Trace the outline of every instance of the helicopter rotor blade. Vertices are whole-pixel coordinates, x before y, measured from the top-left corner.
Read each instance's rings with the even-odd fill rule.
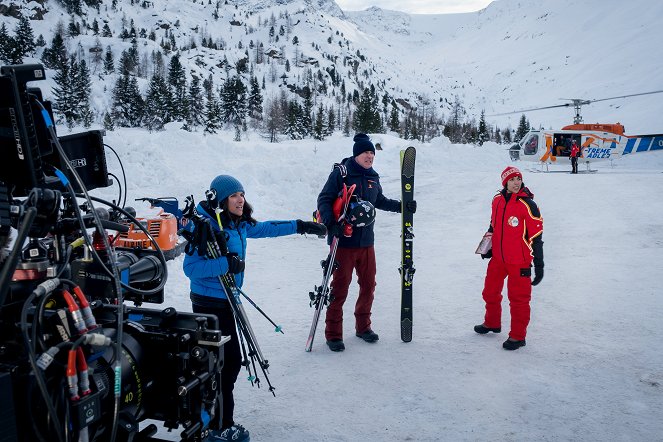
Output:
[[[524,109],[510,112],[487,115],[488,116],[500,116],[527,112],[541,110],[564,107],[578,107],[596,102],[618,99],[652,94],[663,93],[663,90],[653,91],[633,94],[589,100],[574,98],[559,98],[562,100],[567,100],[571,102],[563,104],[541,107]]]
[[[571,103],[568,103],[564,104],[542,107],[525,109],[521,110],[503,113],[487,115],[488,116],[499,116],[519,113],[523,113],[531,111],[541,110],[548,109],[564,107],[569,107],[573,104]]]
[[[663,93],[663,90],[656,90],[658,91],[653,91],[626,95],[613,97],[604,98],[592,100],[588,100],[588,104],[590,103],[603,101],[616,99],[625,98],[629,97],[646,95],[659,93]]]

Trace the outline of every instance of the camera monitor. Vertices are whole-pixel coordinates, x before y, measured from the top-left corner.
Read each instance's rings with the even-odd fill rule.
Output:
[[[41,156],[52,152],[52,145],[48,142],[47,131],[40,114],[35,105],[30,105],[29,92],[35,92],[27,89],[27,82],[45,79],[44,69],[39,65],[22,65],[20,66],[3,66],[0,71],[0,181],[4,182],[12,189],[13,196],[24,196],[34,187],[43,186],[46,181],[42,167]],[[38,119],[33,118],[38,115]]]
[[[108,176],[103,139],[104,131],[96,130],[58,137],[63,150],[68,158],[69,162],[76,171],[88,191],[97,188],[110,186],[112,183]],[[82,190],[74,180],[71,172],[57,152],[54,152],[50,155],[43,157],[43,162],[50,164],[64,172],[67,177],[71,182],[76,192],[81,192]]]

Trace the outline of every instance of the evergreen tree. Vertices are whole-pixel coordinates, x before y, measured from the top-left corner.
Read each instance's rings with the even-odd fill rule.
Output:
[[[288,106],[288,110],[286,120],[285,134],[294,140],[298,140],[303,138],[305,133],[302,122],[303,110],[302,106],[295,101],[290,101]]]
[[[33,55],[36,47],[33,31],[29,20],[26,16],[21,16],[19,23],[15,31],[14,42],[15,47],[14,62],[18,64],[22,63],[23,57],[26,56]]]
[[[256,119],[260,120],[262,119],[263,105],[263,99],[260,86],[257,77],[251,77],[250,86],[250,91],[248,99],[248,108],[249,116]]]
[[[221,91],[221,96],[222,118],[224,122],[231,123],[236,126],[244,124],[247,110],[247,89],[239,76],[234,76],[226,81]]]
[[[205,111],[204,132],[212,134],[216,133],[221,128],[221,109],[214,94],[213,79],[211,73],[208,78],[203,81],[203,88],[205,91],[207,97]]]
[[[530,125],[524,114],[523,113],[520,119],[518,127],[515,134],[514,139],[515,142],[519,142],[527,133],[530,129]]]
[[[409,115],[407,115],[404,120],[402,136],[403,139],[410,139],[411,137],[411,129],[412,123],[411,119]]]
[[[8,34],[7,29],[5,23],[2,23],[0,27],[0,62],[9,63],[13,50],[14,43],[13,42],[13,38]]]
[[[391,103],[392,108],[391,109],[389,122],[388,126],[390,130],[394,132],[398,132],[400,128],[399,113],[399,111],[396,103],[393,99]]]
[[[312,93],[310,88],[307,84],[302,90],[304,102],[302,112],[301,121],[301,125],[303,130],[302,135],[305,137],[309,135],[313,132],[313,120],[312,122],[313,106]]]
[[[443,134],[448,137],[452,143],[459,143],[463,142],[463,123],[465,112],[465,110],[458,96],[455,96],[454,103],[452,104],[451,113],[446,123]]]
[[[114,62],[114,58],[112,50],[110,46],[111,45],[107,46],[106,53],[104,59],[104,73],[106,74],[110,74],[114,72],[115,71]]]
[[[376,133],[381,131],[381,121],[379,111],[376,105],[377,100],[376,96],[372,94],[371,89],[365,88],[359,100],[352,124],[352,128],[357,132],[372,133]]]
[[[133,57],[127,50],[123,50],[121,54],[119,62],[119,73],[122,75],[129,75],[134,74],[137,64]]]
[[[508,127],[502,131],[502,135],[503,143],[508,144],[512,142],[511,129]]]
[[[82,5],[81,0],[59,0],[61,4],[65,7],[68,14],[71,14],[82,15]]]
[[[204,116],[205,110],[203,96],[203,91],[201,88],[199,76],[192,74],[192,80],[189,87],[188,100],[189,107],[187,124],[189,128],[193,128],[203,126],[205,121]]]
[[[351,125],[350,120],[350,115],[348,114],[347,113],[346,118],[343,127],[343,133],[345,136],[349,136],[350,134]]]
[[[115,128],[113,120],[111,114],[107,111],[104,116],[103,123],[103,127],[108,131],[113,131]]]
[[[169,87],[165,80],[160,75],[154,75],[150,82],[145,102],[144,123],[149,130],[162,130],[165,124],[172,121],[173,113],[173,96]]]
[[[320,104],[318,110],[316,114],[315,122],[313,130],[313,138],[317,140],[325,140],[326,130],[324,123],[324,110],[322,104]]]
[[[494,141],[498,144],[502,144],[502,138],[500,130],[498,127],[496,127],[494,133]]]
[[[477,143],[482,146],[484,142],[488,141],[490,137],[488,131],[485,119],[485,110],[481,110],[480,119],[478,126],[477,135]]]
[[[102,29],[102,37],[112,37],[113,35],[108,24],[109,23],[105,23]]]
[[[81,34],[80,24],[74,20],[74,17],[72,16],[69,23],[68,28],[68,35],[73,38]]]
[[[52,40],[51,47],[44,49],[42,56],[42,61],[45,67],[53,69],[59,69],[62,65],[67,63],[68,56],[66,47],[64,43],[63,37],[61,32],[56,32]]]
[[[173,119],[177,121],[186,120],[188,108],[187,100],[186,77],[186,73],[180,61],[178,53],[171,57],[168,74],[168,84],[172,87],[173,111]]]
[[[68,63],[64,63],[56,69],[54,80],[56,85],[53,89],[53,93],[55,97],[54,106],[56,113],[58,122],[64,122],[71,129],[80,118],[78,107],[76,92],[76,87],[78,83],[79,66],[73,54]]]
[[[94,21],[93,19],[92,27],[93,35],[98,35],[99,31],[99,26],[98,22],[95,17]]]
[[[90,105],[90,99],[92,86],[91,83],[90,72],[84,59],[81,59],[80,63],[78,63],[78,76],[77,74],[74,94],[77,105],[78,115],[78,122],[88,129],[91,126],[93,121],[93,114]]]
[[[144,108],[144,102],[139,90],[136,78],[128,74],[124,74],[119,77],[116,83],[113,93],[113,112],[112,116],[115,124],[120,127],[140,127]]]
[[[329,110],[328,115],[326,128],[325,135],[329,136],[333,134],[336,128],[336,118],[335,116],[336,114],[334,109],[332,105]]]

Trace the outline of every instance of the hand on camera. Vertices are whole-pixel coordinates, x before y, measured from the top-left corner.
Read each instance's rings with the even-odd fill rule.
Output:
[[[488,259],[492,258],[492,248],[485,253],[481,254],[482,259]]]

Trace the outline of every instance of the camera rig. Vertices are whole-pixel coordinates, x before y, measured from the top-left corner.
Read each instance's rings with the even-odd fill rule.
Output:
[[[156,441],[157,427],[153,422],[141,429],[143,420],[161,421],[168,430],[180,429],[181,441],[203,441],[211,429],[219,429],[221,412],[220,373],[223,361],[223,345],[229,338],[220,334],[216,316],[139,307],[144,302],[162,304],[167,272],[165,257],[147,229],[144,234],[155,243],[151,254],[116,248],[113,242],[128,229],[126,221],[142,227],[128,209],[89,195],[87,190],[109,186],[102,131],[57,137],[50,104],[42,99],[41,91],[27,84],[46,78],[41,64],[4,66],[0,70],[0,396],[0,441],[109,441]],[[118,232],[114,238],[108,231]]]

